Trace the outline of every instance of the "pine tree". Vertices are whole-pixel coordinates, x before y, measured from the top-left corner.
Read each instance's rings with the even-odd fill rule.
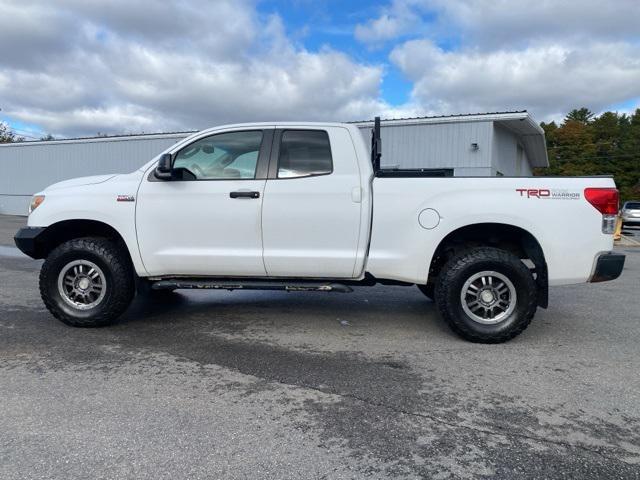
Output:
[[[583,107],[579,109],[574,109],[569,112],[565,118],[565,122],[569,121],[573,121],[585,124],[589,124],[594,116],[593,112],[591,112],[587,107]]]

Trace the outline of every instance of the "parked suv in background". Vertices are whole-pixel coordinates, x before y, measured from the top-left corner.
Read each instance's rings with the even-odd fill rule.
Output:
[[[621,213],[623,227],[626,226],[633,225],[640,226],[640,201],[629,201],[624,203]]]

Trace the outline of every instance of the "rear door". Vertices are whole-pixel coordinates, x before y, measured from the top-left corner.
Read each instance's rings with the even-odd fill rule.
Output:
[[[269,176],[265,189],[262,217],[264,262],[268,276],[277,277],[354,278],[361,223],[362,193],[360,176],[353,143],[347,129],[342,127],[310,128],[278,128],[275,133],[269,168]]]

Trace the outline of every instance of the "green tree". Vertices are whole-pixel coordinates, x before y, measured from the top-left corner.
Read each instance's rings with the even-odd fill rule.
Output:
[[[594,115],[588,108],[584,107],[578,109],[574,109],[569,112],[565,118],[565,122],[569,121],[573,121],[581,123],[586,124],[590,123]]]
[[[613,175],[623,201],[640,198],[640,108],[631,116],[614,112],[605,112],[597,117],[585,107],[569,112],[560,127],[553,122],[540,124],[545,132],[550,168],[536,170],[535,175]]]

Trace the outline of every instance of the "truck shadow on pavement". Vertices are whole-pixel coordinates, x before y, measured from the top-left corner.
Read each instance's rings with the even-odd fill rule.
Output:
[[[422,330],[437,332],[455,338],[437,313],[433,302],[420,294],[416,289],[414,298],[408,300],[405,295],[395,301],[378,302],[371,296],[357,297],[338,293],[270,292],[248,291],[231,293],[216,291],[177,291],[149,297],[138,296],[119,321],[117,325],[134,325],[161,322],[193,323],[205,320],[221,330],[238,331],[256,323],[267,322],[271,324],[288,323],[303,327],[306,322],[315,326],[318,322],[351,326],[353,321],[383,322],[403,320]]]

